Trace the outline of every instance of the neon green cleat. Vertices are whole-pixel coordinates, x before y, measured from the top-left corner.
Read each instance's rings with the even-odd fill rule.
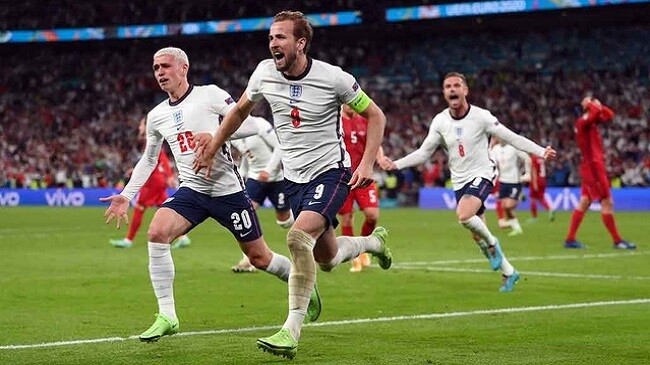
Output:
[[[110,239],[109,241],[112,246],[118,248],[130,248],[133,246],[133,242],[126,239]]]
[[[179,328],[179,320],[173,320],[166,316],[162,314],[157,314],[156,319],[153,325],[139,336],[140,341],[145,342],[155,342],[159,340],[162,336],[167,336],[172,335],[178,332]]]
[[[390,248],[387,245],[388,230],[380,225],[374,229],[371,235],[377,237],[381,244],[381,252],[377,253],[372,253],[373,256],[377,258],[380,267],[385,270],[390,268],[392,264],[392,256]]]
[[[313,290],[311,294],[306,316],[305,319],[306,322],[315,322],[319,317],[322,311],[322,303],[318,289],[316,283]]]
[[[297,352],[298,341],[295,340],[287,328],[283,328],[272,336],[256,339],[257,346],[265,352],[271,353],[276,356],[285,357],[289,359],[293,359]]]
[[[179,249],[184,248],[190,246],[191,242],[191,240],[187,235],[183,235],[174,242],[171,247],[173,249]]]

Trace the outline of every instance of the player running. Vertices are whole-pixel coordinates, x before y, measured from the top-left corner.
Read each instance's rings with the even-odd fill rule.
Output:
[[[158,302],[159,312],[153,325],[139,336],[140,340],[147,342],[157,341],[160,337],[176,333],[179,329],[179,321],[176,314],[173,286],[175,273],[170,244],[177,237],[188,232],[208,218],[213,218],[230,231],[238,242],[241,249],[258,269],[263,270],[287,282],[292,265],[288,258],[271,251],[264,240],[255,209],[243,189],[243,185],[231,158],[229,144],[225,141],[219,145],[214,164],[208,175],[198,175],[193,172],[192,165],[195,158],[195,137],[201,133],[208,134],[218,128],[219,120],[234,108],[234,100],[227,92],[214,85],[194,86],[188,83],[189,60],[185,52],[179,48],[169,47],[157,51],[153,58],[153,73],[162,90],[168,93],[169,99],[162,102],[147,114],[146,144],[144,154],[133,169],[132,178],[121,193],[99,200],[111,202],[105,214],[107,224],[115,218],[119,229],[122,220],[127,221],[129,203],[148,178],[155,167],[163,141],[167,141],[177,164],[181,182],[179,190],[157,210],[149,226],[148,235],[149,272],[152,285]],[[315,289],[305,294],[309,303],[308,318],[314,321],[320,313],[320,300]],[[240,138],[256,134],[258,130],[254,122],[248,120],[233,138]]]
[[[499,289],[503,292],[511,292],[521,276],[508,261],[503,253],[498,240],[489,230],[485,223],[484,213],[485,207],[483,203],[492,190],[497,173],[495,163],[490,158],[488,148],[490,135],[495,135],[518,149],[550,159],[556,157],[556,151],[549,147],[543,148],[526,138],[516,134],[504,126],[487,110],[469,104],[466,98],[469,91],[464,74],[450,71],[443,79],[443,94],[449,107],[438,114],[432,120],[428,135],[417,150],[394,162],[388,156],[381,159],[380,166],[386,170],[394,170],[419,165],[427,161],[439,145],[444,145],[449,155],[449,167],[451,171],[451,178],[457,201],[456,213],[459,223],[472,232],[474,239],[488,260],[493,270],[501,270],[503,281]]]
[[[584,112],[576,121],[574,130],[576,134],[576,140],[582,156],[580,167],[581,185],[581,196],[577,207],[572,213],[569,230],[564,243],[564,248],[577,249],[585,248],[584,244],[576,240],[576,235],[585,213],[593,201],[601,201],[601,216],[603,223],[612,237],[614,249],[636,249],[636,245],[623,239],[617,229],[613,213],[614,206],[605,167],[605,160],[601,138],[598,128],[598,124],[610,122],[614,116],[614,112],[608,107],[604,105],[597,99],[587,95],[582,101],[581,105]]]
[[[492,137],[497,141],[490,151],[491,157],[495,160],[498,170],[499,195],[498,197],[505,214],[506,220],[505,225],[513,230],[507,236],[514,236],[523,234],[523,230],[515,214],[515,210],[519,203],[522,195],[523,189],[522,182],[530,180],[530,159],[529,155],[517,149],[498,137]],[[524,169],[523,174],[520,167],[523,163]]]
[[[225,119],[213,138],[197,141],[206,148],[196,161],[195,171],[205,168],[208,173],[214,165],[212,160],[219,147],[239,126],[257,102],[264,98],[270,103],[282,153],[285,181],[285,192],[296,220],[287,235],[287,245],[292,255],[292,268],[289,283],[289,314],[281,330],[269,337],[258,339],[257,343],[260,348],[275,355],[293,358],[296,354],[308,300],[316,279],[316,261],[324,272],[367,251],[376,255],[382,268],[389,269],[393,260],[386,244],[387,230],[378,226],[369,237],[336,237],[337,213],[351,189],[366,187],[372,183],[373,165],[383,134],[385,115],[363,91],[353,76],[334,66],[307,56],[313,31],[306,17],[301,12],[283,11],[275,16],[269,32],[269,49],[273,58],[261,61],[252,75],[245,92]],[[351,174],[350,160],[341,137],[339,112],[341,104],[347,104],[369,120],[366,147],[360,166]]]

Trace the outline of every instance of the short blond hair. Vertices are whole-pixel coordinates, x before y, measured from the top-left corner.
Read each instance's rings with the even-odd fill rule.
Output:
[[[182,64],[186,64],[189,68],[189,60],[187,54],[182,49],[175,47],[166,47],[159,50],[154,54],[154,58],[165,55],[170,55],[175,59]]]

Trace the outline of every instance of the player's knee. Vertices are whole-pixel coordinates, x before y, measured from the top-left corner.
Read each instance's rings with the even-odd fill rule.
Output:
[[[475,214],[471,214],[471,215],[467,212],[458,211],[458,209],[456,212],[457,218],[460,224],[464,224],[463,225],[469,221]]]
[[[376,224],[378,220],[379,216],[379,213],[380,212],[372,210],[374,211],[369,211],[365,212],[365,221],[371,224]]]
[[[173,239],[169,234],[167,230],[163,227],[159,225],[153,225],[153,224],[149,226],[147,234],[149,242],[164,243],[170,243]]]
[[[312,251],[315,241],[309,234],[299,229],[290,228],[287,234],[287,245],[290,251],[294,254],[304,251]]]

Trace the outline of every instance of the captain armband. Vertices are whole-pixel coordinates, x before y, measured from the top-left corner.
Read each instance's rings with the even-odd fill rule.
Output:
[[[362,89],[357,96],[350,102],[347,105],[352,108],[355,112],[360,113],[361,113],[367,109],[367,108],[370,104],[372,100]]]

